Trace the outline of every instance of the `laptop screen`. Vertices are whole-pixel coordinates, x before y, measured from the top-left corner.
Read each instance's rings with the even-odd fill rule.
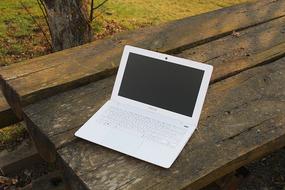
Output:
[[[204,71],[198,69],[175,64],[170,62],[136,54],[134,53],[130,53],[128,59],[124,73],[119,91],[119,96],[120,96],[167,110],[187,116],[192,117],[200,87],[204,73]]]

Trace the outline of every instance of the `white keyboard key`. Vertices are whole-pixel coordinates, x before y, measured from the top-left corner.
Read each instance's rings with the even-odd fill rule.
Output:
[[[173,147],[178,144],[187,131],[187,128],[180,126],[176,126],[172,124],[163,122],[152,118],[135,113],[131,111],[116,107],[112,106],[102,112],[101,116],[98,119],[99,123],[104,126],[114,128],[139,137],[144,137],[144,139],[165,145]]]

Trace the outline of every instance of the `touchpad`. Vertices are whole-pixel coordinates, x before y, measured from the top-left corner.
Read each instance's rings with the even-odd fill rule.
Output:
[[[127,133],[127,132],[115,129],[110,129],[108,134],[105,137],[103,141],[105,146],[127,154],[131,154],[135,153],[142,144],[143,141],[141,137],[131,134]]]

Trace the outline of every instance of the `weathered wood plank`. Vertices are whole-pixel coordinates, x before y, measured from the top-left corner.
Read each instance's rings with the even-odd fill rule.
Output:
[[[256,61],[250,59],[263,59],[269,61],[282,57],[284,51],[282,50],[283,46],[279,44],[284,43],[284,39],[285,33],[284,28],[285,18],[281,18],[268,23],[263,24],[240,31],[239,32],[210,42],[199,46],[188,49],[177,55],[178,56],[188,58],[202,62],[208,63],[213,65],[217,68],[217,65],[225,65],[228,67],[235,66],[237,71],[245,69],[255,65]],[[235,65],[242,60],[241,59],[247,60],[247,61],[251,60],[252,64],[245,64]],[[260,54],[260,53],[264,55],[256,56],[256,54]],[[274,48],[271,50],[272,46]],[[276,49],[280,48],[280,50]],[[268,56],[268,58],[264,57]]]
[[[124,44],[132,44],[137,46],[164,52],[174,52],[201,44],[226,35],[230,33],[234,30],[238,30],[269,21],[284,16],[285,0],[276,1],[268,0],[262,0],[215,11],[169,23],[161,26],[144,29],[131,33],[118,35],[106,40],[98,41],[87,45],[60,52],[31,61],[32,64],[41,63],[30,73],[27,72],[27,64],[23,66],[23,72],[16,72],[16,77],[11,77],[9,69],[5,72],[0,73],[3,79],[0,83],[4,86],[4,91],[9,103],[15,111],[17,116],[21,118],[22,114],[21,107],[35,101],[67,89],[73,88],[87,82],[93,81],[106,76],[112,74],[117,67],[121,53]]]
[[[285,43],[282,43],[262,52],[260,52],[252,56],[251,56],[244,58],[240,58],[236,60],[229,61],[225,66],[223,62],[221,62],[213,64],[217,69],[216,70],[211,81],[214,82],[224,79],[233,75],[240,72],[256,66],[261,65],[275,61],[285,56]]]
[[[180,189],[188,187],[190,189],[196,189],[201,187],[245,164],[268,153],[280,148],[285,145],[285,86],[281,84],[285,83],[285,58],[267,65],[251,69],[225,80],[212,85],[209,91],[199,127],[174,164],[170,169],[166,170],[158,167],[116,152],[82,140],[75,140],[58,150],[59,154],[68,166],[73,169],[83,184],[91,189]]]
[[[56,148],[60,147],[74,139],[74,131],[90,118],[110,96],[115,77],[113,77],[99,81],[83,87],[69,91],[63,93],[41,101],[24,108],[24,118],[27,124],[29,132],[34,141],[36,146],[43,158],[50,162],[54,162],[56,158]],[[87,106],[83,106],[85,102],[90,102],[91,99],[93,101]],[[76,111],[72,109],[73,106],[77,107]],[[58,105],[59,101],[63,103],[61,106]],[[88,96],[90,93],[93,97]],[[60,115],[63,117],[58,117]]]

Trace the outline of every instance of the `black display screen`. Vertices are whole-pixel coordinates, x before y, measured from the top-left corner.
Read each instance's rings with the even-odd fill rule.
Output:
[[[130,53],[128,59],[119,91],[119,96],[125,97],[137,101],[161,108],[187,116],[192,117],[197,98],[204,73],[205,71],[176,64],[170,62],[157,59],[132,53]]]

